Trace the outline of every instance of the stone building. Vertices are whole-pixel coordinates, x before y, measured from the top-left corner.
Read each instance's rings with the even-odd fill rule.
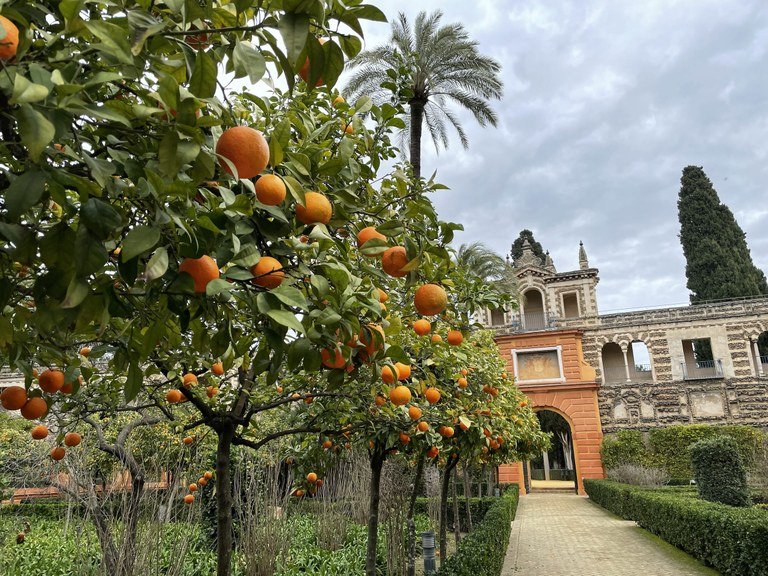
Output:
[[[546,426],[563,431],[555,436],[554,448],[536,461],[500,467],[500,481],[516,481],[529,486],[532,480],[574,480],[576,490],[583,492],[582,478],[601,478],[604,474],[599,449],[603,434],[625,429],[648,430],[655,427],[692,423],[739,424],[768,427],[768,298],[754,298],[600,315],[595,294],[599,270],[590,267],[584,247],[579,245],[579,270],[558,272],[548,254],[543,258],[536,257],[527,241],[520,256],[513,261],[520,297],[520,310],[487,310],[478,320],[496,331],[496,341],[521,389],[527,394]]]

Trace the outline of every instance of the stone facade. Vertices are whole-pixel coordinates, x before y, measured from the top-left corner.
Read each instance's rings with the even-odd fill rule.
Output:
[[[558,273],[550,257],[537,258],[526,243],[522,256],[513,262],[520,294],[520,310],[484,312],[479,321],[496,331],[498,344],[513,374],[517,372],[517,357],[527,349],[558,349],[562,364],[559,382],[543,383],[518,380],[518,384],[532,400],[535,409],[553,409],[565,415],[572,429],[578,479],[603,475],[599,460],[599,442],[603,434],[625,429],[646,429],[687,423],[738,424],[768,427],[768,297],[600,315],[596,297],[598,270],[590,267],[583,246],[579,249],[579,270]],[[594,422],[580,421],[561,407],[587,391],[595,397],[600,417]],[[502,478],[518,479],[522,469],[518,464],[502,468]],[[592,450],[597,450],[597,463],[593,462]]]

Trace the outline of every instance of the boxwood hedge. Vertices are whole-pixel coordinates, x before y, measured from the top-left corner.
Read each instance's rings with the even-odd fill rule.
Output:
[[[757,508],[736,508],[699,499],[693,491],[646,489],[605,480],[584,480],[585,489],[591,500],[625,519],[634,520],[637,524],[716,569],[725,576],[765,576],[768,571],[768,511]]]

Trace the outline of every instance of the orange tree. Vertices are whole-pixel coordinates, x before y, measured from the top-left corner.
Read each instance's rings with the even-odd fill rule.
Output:
[[[366,97],[350,105],[329,93],[347,58],[360,50],[360,19],[384,19],[379,9],[356,2],[289,0],[267,4],[250,0],[195,2],[178,0],[95,3],[82,0],[28,2],[15,0],[1,2],[3,38],[19,37],[18,46],[4,43],[0,58],[0,157],[4,192],[0,204],[0,348],[3,362],[26,375],[26,388],[8,401],[30,419],[40,419],[53,402],[64,402],[63,390],[79,395],[78,371],[92,391],[88,406],[112,410],[121,405],[153,406],[172,419],[183,401],[198,416],[188,427],[207,426],[217,437],[218,574],[231,573],[232,523],[229,459],[233,444],[257,449],[270,439],[344,423],[321,417],[259,436],[259,414],[293,405],[308,413],[313,400],[335,414],[334,400],[356,394],[355,366],[378,360],[384,343],[377,325],[383,313],[371,278],[385,275],[434,280],[449,266],[446,246],[457,226],[439,222],[426,194],[439,186],[411,179],[406,169],[379,178],[380,165],[396,157],[389,132],[402,127],[395,106],[374,107]],[[231,76],[254,84],[268,73],[287,82],[289,93],[265,87],[265,96],[231,90],[225,84]],[[300,392],[278,391],[280,376],[302,372],[311,375]],[[373,224],[379,233],[360,254],[353,236]],[[104,367],[82,367],[77,355],[83,345]],[[33,385],[33,364],[53,371]]]

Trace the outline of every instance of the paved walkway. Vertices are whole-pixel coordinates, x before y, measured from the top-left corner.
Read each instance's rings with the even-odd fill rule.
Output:
[[[529,576],[709,576],[719,574],[704,566],[691,557],[636,526],[634,522],[623,520],[609,513],[584,497],[566,494],[534,494],[521,497],[516,519],[513,523],[511,536],[502,576],[524,575]]]

